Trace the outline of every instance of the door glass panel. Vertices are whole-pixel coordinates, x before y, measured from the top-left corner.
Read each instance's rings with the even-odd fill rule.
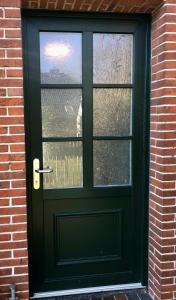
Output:
[[[132,95],[131,89],[107,89],[103,88],[101,89],[94,89],[93,94],[93,120],[94,136],[123,136],[131,134],[131,93]]]
[[[48,166],[52,168],[53,172],[49,174],[44,174],[43,180],[45,189],[54,188],[80,187],[82,187],[83,183],[82,150],[82,142],[77,141],[75,142],[72,141],[68,142],[49,142],[51,143],[43,142],[43,163],[44,167]]]
[[[42,128],[43,136],[46,137],[78,137],[82,136],[82,89],[41,89],[42,115]]]
[[[94,155],[94,186],[106,186],[123,185],[127,185],[131,183],[130,173],[131,173],[131,141],[116,140],[116,141],[113,140],[109,141],[94,141],[93,145]]]
[[[41,75],[41,83],[50,84],[66,84],[73,83],[78,84],[82,82],[82,33],[50,32],[40,32],[40,53]]]
[[[93,83],[107,83],[112,84],[119,83],[131,83],[132,79],[132,61],[133,39],[133,34],[106,34],[102,33],[100,34],[94,34],[93,37]]]

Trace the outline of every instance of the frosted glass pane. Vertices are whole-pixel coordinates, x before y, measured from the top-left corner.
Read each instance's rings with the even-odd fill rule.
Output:
[[[40,52],[41,74],[41,83],[52,84],[58,84],[81,83],[82,81],[82,33],[75,33],[53,32],[40,32]]]
[[[44,137],[68,137],[72,136],[75,137],[82,136],[82,89],[41,89],[42,115],[42,131]]]
[[[119,83],[131,83],[132,79],[132,58],[133,38],[133,34],[94,34],[93,37],[93,78],[94,83],[108,83],[112,84]]]
[[[43,163],[44,167],[48,166],[52,168],[54,172],[47,174],[43,174],[43,183],[45,189],[54,188],[80,187],[81,187],[83,183],[82,150],[82,142],[53,142],[51,143],[43,143]]]
[[[110,140],[112,141],[94,141],[93,147],[94,155],[94,186],[107,186],[122,185],[126,185],[130,184],[131,180],[130,176],[131,172],[131,141],[116,141]]]
[[[106,89],[94,89],[93,94],[93,121],[94,135],[107,136],[109,135],[114,136],[123,136],[131,134],[131,100],[132,93],[131,89]]]

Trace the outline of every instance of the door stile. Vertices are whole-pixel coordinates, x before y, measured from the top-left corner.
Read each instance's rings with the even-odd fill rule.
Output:
[[[82,41],[82,61],[83,91],[83,185],[85,189],[93,187],[93,36],[92,32],[83,32]]]
[[[44,268],[43,262],[44,260],[44,254],[42,250],[44,249],[43,228],[43,209],[42,188],[43,184],[42,181],[42,177],[40,174],[40,187],[38,190],[34,190],[32,185],[33,179],[33,160],[37,157],[40,161],[40,167],[42,167],[42,130],[41,126],[42,122],[41,117],[41,99],[40,76],[40,63],[39,30],[31,23],[33,22],[28,21],[30,25],[28,27],[28,35],[25,35],[25,38],[28,37],[28,53],[30,50],[30,61],[28,58],[28,70],[27,74],[28,80],[28,96],[30,108],[29,111],[30,142],[30,159],[28,155],[28,162],[30,166],[30,174],[31,184],[30,182],[31,190],[31,194],[29,200],[31,203],[31,210],[28,216],[32,225],[30,229],[32,232],[30,246],[29,251],[30,253],[31,263],[34,267],[37,263],[40,266],[37,269],[31,268],[31,273],[30,275],[32,279],[31,281],[35,289],[42,281],[42,276]],[[29,56],[26,54],[27,58]],[[29,149],[27,149],[28,154]]]

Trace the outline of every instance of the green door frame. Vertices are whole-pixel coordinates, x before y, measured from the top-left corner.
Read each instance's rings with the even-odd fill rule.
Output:
[[[41,129],[36,122],[31,123],[31,115],[30,100],[32,96],[31,92],[31,88],[37,91],[37,81],[34,77],[30,79],[31,73],[34,75],[36,71],[36,66],[29,61],[28,51],[33,48],[31,45],[35,44],[35,35],[30,42],[27,38],[30,23],[31,28],[36,26],[36,21],[41,29],[44,23],[43,30],[48,28],[48,31],[52,30],[50,26],[50,20],[53,22],[59,18],[64,18],[66,23],[69,19],[86,20],[91,19],[93,24],[95,20],[99,20],[106,33],[106,24],[102,25],[104,21],[110,20],[115,23],[120,22],[128,24],[126,28],[130,28],[132,22],[136,22],[135,37],[141,41],[135,51],[139,52],[144,49],[143,42],[145,45],[145,61],[134,62],[136,69],[134,83],[134,97],[138,100],[136,104],[141,100],[140,95],[143,95],[143,106],[141,111],[141,106],[135,108],[134,121],[144,125],[138,128],[141,141],[137,151],[139,155],[135,155],[135,161],[133,162],[136,166],[135,172],[137,177],[142,174],[141,185],[135,187],[134,194],[137,193],[141,202],[137,201],[135,209],[138,210],[136,223],[140,221],[141,225],[139,234],[141,238],[140,244],[141,254],[141,264],[140,275],[142,285],[146,286],[148,278],[148,220],[149,164],[149,112],[150,80],[150,16],[141,14],[140,15],[124,14],[77,13],[55,12],[31,10],[23,10],[23,38],[24,60],[24,77],[25,99],[25,116],[26,138],[26,150],[27,172],[27,182],[31,182],[32,175],[31,170],[31,144],[38,143],[37,136],[41,136]],[[33,231],[32,214],[42,213],[42,202],[38,207],[38,211],[34,213],[32,202],[32,185],[28,184],[27,190],[28,206],[28,236],[30,289],[31,297],[34,291],[33,281],[34,275],[34,269],[33,267],[36,262],[34,258],[33,252],[37,253],[39,258],[38,245],[44,241],[34,238]],[[87,130],[87,144],[85,141],[86,149],[92,154],[90,139],[91,140],[90,134],[91,130]],[[89,94],[91,92],[89,83],[92,80],[87,73],[86,80],[88,84],[84,92]],[[85,165],[87,169],[91,173],[92,164],[85,160]],[[86,185],[92,185],[92,178],[88,178],[85,173]],[[91,105],[86,107],[90,117],[92,109]],[[33,119],[37,121],[38,116],[33,109]],[[85,118],[85,122],[92,124],[92,120]],[[31,130],[38,132],[35,136],[31,135]],[[36,230],[40,230],[40,221],[37,226]],[[144,78],[139,78],[138,74],[142,74]],[[119,193],[124,193],[119,188]],[[94,159],[90,156],[90,162]],[[41,148],[37,150],[41,153]],[[91,64],[86,66],[88,69]],[[38,52],[39,54],[39,48],[36,48]],[[36,97],[40,97],[39,93]],[[89,45],[84,46],[89,48]],[[34,199],[36,202],[38,199]]]

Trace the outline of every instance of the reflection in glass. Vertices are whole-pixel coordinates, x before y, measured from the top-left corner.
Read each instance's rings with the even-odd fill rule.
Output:
[[[131,83],[132,79],[132,56],[133,34],[94,34],[93,39],[93,79],[94,83],[107,83],[111,84],[116,83]]]
[[[82,33],[74,33],[52,32],[40,32],[40,53],[41,75],[41,83],[52,84],[57,84],[82,83]]]
[[[69,137],[71,136],[76,137],[82,136],[82,89],[42,89],[41,92],[42,114],[42,131],[44,137]]]
[[[130,176],[131,172],[131,142],[122,140],[118,141],[113,140],[109,141],[94,141],[94,149],[93,147],[94,155],[94,186],[107,186],[122,185],[126,185],[130,184],[131,180]]]
[[[104,136],[121,136],[130,135],[131,131],[131,89],[106,89],[94,89],[93,94],[93,116],[94,132],[94,136],[99,136],[97,135]]]
[[[43,143],[43,163],[44,167],[48,166],[52,168],[53,172],[49,174],[43,174],[43,179],[44,189],[55,188],[80,187],[81,187],[83,183],[82,156],[82,142],[52,142],[50,143]]]

